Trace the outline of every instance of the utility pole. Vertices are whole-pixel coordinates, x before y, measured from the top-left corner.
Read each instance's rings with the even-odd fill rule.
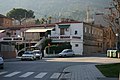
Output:
[[[26,18],[26,11],[25,13],[25,24],[24,35],[23,33],[24,37],[24,48],[26,48],[26,31],[25,33],[26,29],[26,25],[27,27],[26,20],[27,16]]]

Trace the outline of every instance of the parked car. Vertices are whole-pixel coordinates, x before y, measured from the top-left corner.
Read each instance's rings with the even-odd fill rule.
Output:
[[[21,60],[36,60],[36,56],[34,52],[33,54],[33,51],[25,51],[22,55]]]
[[[3,69],[4,67],[4,62],[2,57],[0,55],[0,68]]]
[[[35,55],[37,59],[42,59],[42,54],[40,50],[33,50],[33,52]]]
[[[63,57],[70,56],[74,56],[75,55],[72,49],[64,49],[60,54],[59,52],[58,56]]]

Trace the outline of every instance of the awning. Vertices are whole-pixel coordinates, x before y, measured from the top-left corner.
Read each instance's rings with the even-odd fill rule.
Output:
[[[0,30],[0,33],[4,32],[6,30]]]
[[[70,25],[59,25],[59,28],[69,28]]]
[[[42,29],[38,28],[32,28],[25,31],[28,32],[45,32],[49,30],[52,30],[54,28],[47,28],[43,29],[42,27]]]

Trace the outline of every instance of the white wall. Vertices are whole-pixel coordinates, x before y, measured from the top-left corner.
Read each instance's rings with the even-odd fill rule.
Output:
[[[79,36],[82,38],[80,39],[75,39],[77,40],[73,39],[71,41],[72,49],[76,55],[82,55],[83,53],[83,23],[74,23],[76,24],[71,24],[71,34],[75,36]],[[75,31],[77,31],[77,34],[75,35]]]
[[[51,31],[51,36],[59,36],[60,34],[60,28],[59,30],[58,25],[55,26],[55,31]]]
[[[75,32],[76,31],[79,33],[77,34],[76,35],[76,36],[80,36],[82,39],[83,41],[83,23],[73,23],[75,24],[71,24],[70,31],[71,31],[71,35],[75,35]]]
[[[82,55],[83,53],[83,42],[77,41],[79,42],[73,41],[71,42],[72,48],[72,49],[76,55]]]

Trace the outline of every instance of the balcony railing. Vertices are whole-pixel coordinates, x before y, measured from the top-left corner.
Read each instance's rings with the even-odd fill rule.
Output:
[[[50,38],[55,39],[81,39],[81,37],[79,36],[65,36],[62,35],[58,36],[50,36]]]
[[[23,41],[23,37],[2,37],[0,40],[0,41],[9,42],[14,42],[12,41],[16,42]]]

